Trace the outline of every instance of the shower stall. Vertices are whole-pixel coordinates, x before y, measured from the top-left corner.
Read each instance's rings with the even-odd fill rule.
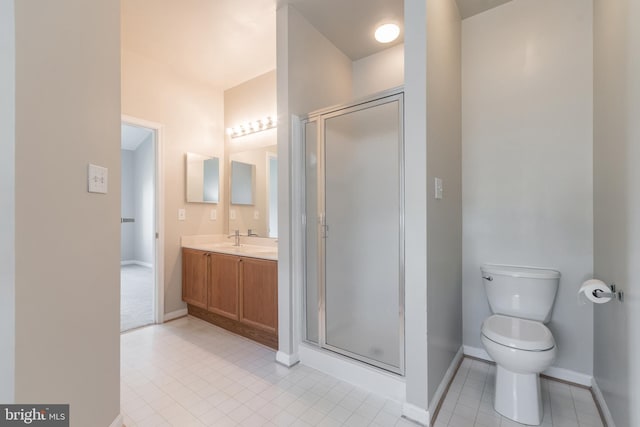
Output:
[[[404,375],[404,247],[403,94],[401,89],[384,93],[367,101],[328,109],[310,114],[301,122],[304,148],[304,246],[305,252],[303,338],[306,342],[397,374]]]

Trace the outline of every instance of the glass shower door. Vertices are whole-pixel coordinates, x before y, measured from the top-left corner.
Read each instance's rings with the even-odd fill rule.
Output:
[[[404,372],[403,267],[403,242],[402,109],[402,95],[398,94],[325,115],[321,117],[320,178],[324,198],[318,198],[321,246],[320,279],[321,283],[320,312],[320,346],[397,373]]]

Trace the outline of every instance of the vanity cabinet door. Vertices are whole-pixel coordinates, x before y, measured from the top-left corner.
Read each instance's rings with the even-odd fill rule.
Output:
[[[238,299],[238,293],[239,271],[240,257],[234,256],[210,253],[210,275],[208,285],[208,310],[212,312],[235,320],[239,320]]]
[[[240,267],[240,322],[257,327],[273,333],[277,333],[277,320],[278,316],[277,293],[277,262],[250,258],[243,258]]]
[[[207,308],[207,284],[208,256],[207,252],[185,248],[183,248],[182,257],[182,299],[189,304],[203,308]]]

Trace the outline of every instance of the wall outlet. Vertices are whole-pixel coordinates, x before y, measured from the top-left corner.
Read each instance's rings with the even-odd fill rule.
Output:
[[[211,209],[210,212],[210,220],[213,221],[217,220],[217,210],[215,209]]]
[[[260,214],[259,210],[254,210],[254,219],[257,220],[260,218]]]
[[[186,211],[184,208],[180,208],[179,210],[178,208],[178,220],[181,221],[185,221],[186,219]]]
[[[95,193],[99,193],[106,194],[108,189],[108,170],[107,168],[91,164],[88,164],[88,192]]]

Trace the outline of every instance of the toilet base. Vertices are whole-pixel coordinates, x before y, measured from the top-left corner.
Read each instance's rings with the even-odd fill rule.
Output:
[[[494,407],[497,412],[506,417],[522,424],[535,425],[540,425],[543,417],[543,409],[540,388],[539,374],[521,374],[510,371],[498,365],[497,367],[494,402]]]

